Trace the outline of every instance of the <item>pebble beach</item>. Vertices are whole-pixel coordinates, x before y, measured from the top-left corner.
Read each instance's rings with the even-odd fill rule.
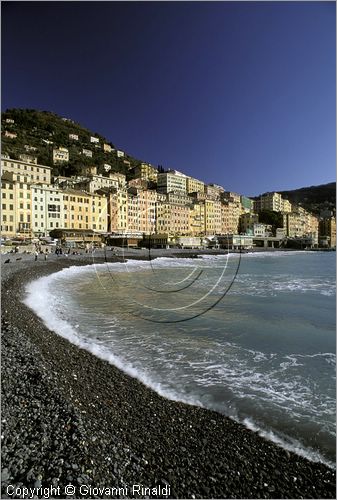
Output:
[[[87,254],[63,256],[49,255],[46,262],[41,255],[36,263],[31,254],[17,255],[1,255],[2,266],[2,498],[26,498],[24,488],[35,488],[36,497],[43,498],[42,488],[53,488],[53,498],[336,498],[335,471],[323,464],[312,462],[280,447],[217,412],[165,399],[147,387],[110,364],[77,347],[48,329],[22,301],[25,284],[42,276],[73,265],[93,264],[93,257]],[[94,257],[94,262],[121,261],[125,258],[146,258],[146,252],[136,251],[114,255],[107,253],[107,259],[100,250]],[[64,489],[69,485],[73,486],[72,491]],[[153,255],[167,255],[165,251]],[[191,252],[183,254],[191,257]]]

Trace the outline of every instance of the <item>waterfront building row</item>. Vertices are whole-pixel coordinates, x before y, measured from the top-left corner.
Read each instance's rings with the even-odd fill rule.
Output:
[[[2,236],[10,238],[48,236],[50,231],[58,229],[94,230],[101,233],[112,232],[138,232],[149,234],[156,232],[167,232],[184,235],[207,235],[237,232],[239,220],[239,212],[237,208],[219,201],[207,200],[187,204],[177,204],[163,198],[154,190],[131,188],[115,188],[112,192],[104,189],[92,193],[67,187],[63,189],[54,185],[26,183],[24,176],[8,172],[2,172],[2,217],[1,224]]]
[[[238,233],[259,236],[269,236],[270,228],[259,223],[258,209],[262,206],[278,211],[283,207],[283,236],[293,238],[307,236],[312,236],[317,244],[319,236],[330,246],[336,245],[335,224],[331,221],[319,225],[317,218],[300,207],[293,207],[277,193],[267,193],[260,198],[260,206],[254,201],[237,193],[225,191],[223,187],[214,184],[206,185],[202,182],[175,171],[160,173],[151,165],[143,163],[135,170],[136,177],[127,183],[125,175],[118,173],[111,173],[106,176],[99,175],[95,166],[83,167],[80,177],[55,177],[51,185],[51,168],[30,161],[14,160],[7,157],[2,159],[2,216],[1,227],[3,236],[12,237],[21,237],[46,236],[55,229],[93,230],[101,233],[114,232],[140,233],[144,234],[163,233],[194,237]],[[149,182],[154,184],[156,177],[158,182],[157,189],[149,188]],[[160,190],[159,179],[162,179]]]

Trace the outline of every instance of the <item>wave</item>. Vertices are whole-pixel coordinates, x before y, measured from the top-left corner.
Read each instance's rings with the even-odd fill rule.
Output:
[[[273,431],[262,429],[264,428],[256,424],[253,420],[249,418],[245,418],[242,423],[250,430],[257,433],[262,437],[276,444],[286,450],[292,452],[313,462],[323,463],[327,466],[332,469],[336,469],[336,464],[333,462],[326,459],[318,452],[310,448],[305,448],[298,440],[287,437],[282,437]]]
[[[23,302],[35,312],[38,317],[42,319],[48,329],[65,338],[75,345],[88,351],[97,357],[110,363],[128,375],[139,380],[146,386],[154,390],[160,395],[168,399],[175,401],[179,401],[196,406],[203,406],[201,402],[196,398],[192,397],[187,397],[183,398],[174,391],[169,390],[150,378],[144,373],[141,372],[128,361],[119,356],[114,355],[107,347],[101,345],[95,340],[82,337],[76,329],[67,320],[62,318],[55,313],[55,306],[59,300],[50,293],[50,286],[57,275],[68,274],[68,270],[73,276],[82,270],[75,266],[44,277],[43,277],[26,285],[26,295]],[[82,268],[93,267],[90,265]]]
[[[58,297],[53,291],[54,280],[75,279],[82,274],[93,274],[107,267],[115,272],[137,271],[149,269],[149,261],[138,261],[130,260],[125,263],[101,264],[71,267],[29,283],[26,287],[26,295],[23,302],[29,307],[41,318],[48,328],[71,342],[75,345],[88,351],[97,357],[110,363],[130,376],[139,380],[146,386],[156,391],[159,395],[174,401],[179,401],[196,406],[205,407],[205,401],[197,396],[186,394],[181,390],[176,390],[158,381],[141,366],[137,366],[122,355],[116,355],[98,339],[85,338],[81,334],[77,325],[72,326],[65,316],[61,317],[63,297]],[[245,363],[241,366],[233,351],[235,370],[231,374],[231,367],[224,365],[209,365],[204,372],[204,379],[200,382],[205,386],[208,377],[210,384],[214,383],[212,376],[216,370],[226,379],[234,382],[233,389],[238,391],[240,397],[244,397],[245,387],[248,381],[253,382],[253,388],[267,402],[269,397],[273,396],[274,390],[278,382],[271,372],[273,383],[266,386],[265,375],[261,369],[256,369],[253,377],[248,371],[249,363]],[[298,441],[280,436],[273,431],[264,429],[250,418],[237,415],[233,412],[226,412],[229,417],[243,424],[248,428],[256,432],[286,449],[315,462],[321,462],[333,468],[333,464],[322,456],[319,452],[306,447]],[[331,365],[335,364],[335,355],[331,353],[317,353],[315,354],[287,356],[279,366],[279,371],[286,371],[301,364],[305,357],[323,357],[324,361]],[[197,259],[175,259],[163,257],[155,260],[158,267],[194,267]],[[275,393],[275,396],[284,396],[282,401],[276,399],[276,403],[292,402],[299,403],[295,397],[299,389],[294,378],[291,385],[286,387],[287,391],[295,393],[287,396]],[[268,354],[246,349],[253,363],[269,362],[277,354]],[[119,327],[117,320],[113,319],[111,323],[111,331]],[[234,349],[241,347],[232,343],[228,343]],[[223,258],[228,256],[218,256]]]

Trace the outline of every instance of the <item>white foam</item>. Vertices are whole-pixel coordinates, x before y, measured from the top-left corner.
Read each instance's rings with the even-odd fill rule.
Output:
[[[50,292],[50,287],[54,279],[65,271],[69,274],[75,275],[82,270],[75,267],[66,269],[45,277],[43,277],[26,285],[26,290],[27,294],[23,301],[30,308],[41,318],[48,328],[77,346],[88,351],[97,357],[112,364],[130,376],[139,380],[146,386],[151,388],[164,397],[174,401],[179,401],[196,406],[202,406],[202,404],[197,398],[193,397],[183,396],[155,381],[142,372],[137,369],[129,362],[114,354],[104,346],[98,344],[96,340],[84,338],[78,333],[77,329],[73,328],[70,323],[60,317],[57,313],[55,307],[57,300]]]
[[[58,298],[53,291],[54,280],[61,280],[65,277],[74,278],[84,273],[94,273],[99,270],[105,271],[107,265],[117,272],[126,272],[126,263],[111,263],[82,266],[74,266],[63,270],[30,283],[26,287],[27,295],[23,301],[46,323],[47,327],[79,347],[87,350],[100,359],[104,359],[129,375],[140,380],[143,384],[170,400],[179,401],[198,406],[203,406],[202,402],[196,397],[188,395],[157,381],[139,363],[137,368],[133,363],[114,353],[98,339],[83,338],[77,325],[73,326],[59,315],[62,310],[62,297]],[[223,363],[213,363],[197,360],[189,362],[192,369],[198,365],[204,365],[204,376],[200,377],[196,376],[194,380],[199,381],[201,386],[216,384],[222,381],[230,382],[231,388],[238,397],[247,397],[247,387],[267,403],[271,401],[281,408],[290,404],[294,414],[301,409],[313,411],[312,415],[319,419],[319,415],[315,415],[315,408],[311,408],[310,391],[305,387],[301,386],[296,378],[292,379],[292,375],[281,383],[277,377],[277,371],[271,371],[268,377],[264,370],[259,368],[259,363],[267,363],[275,357],[275,353],[267,354],[258,351],[246,350],[247,360],[242,360],[242,348],[234,343],[227,343],[231,350],[230,355],[232,361],[229,365],[226,358]],[[306,450],[300,443],[294,442],[290,444],[270,431],[262,430],[261,435],[292,451],[313,461],[319,461],[331,466],[319,453],[312,450]],[[310,355],[288,355],[279,366],[278,371],[286,372],[301,364],[299,358],[323,356],[325,360],[331,364],[335,361],[335,355],[331,353],[317,353]],[[156,260],[158,265],[164,267],[175,267],[179,264],[185,266],[195,266],[195,259],[181,259],[161,258]],[[140,270],[149,265],[149,261],[128,261],[129,270],[134,271]],[[243,423],[248,427],[255,424],[250,419],[245,419]],[[115,319],[112,323],[112,328],[118,328]],[[240,357],[236,352],[236,348],[241,350]],[[252,373],[252,364],[257,365]],[[219,345],[219,352],[224,346]],[[162,355],[166,354],[164,349]]]
[[[311,461],[316,462],[322,463],[333,469],[336,469],[336,464],[332,462],[327,460],[318,452],[314,450],[309,448],[305,448],[302,443],[297,440],[288,438],[286,439],[279,436],[274,432],[265,430],[257,425],[253,420],[249,418],[245,418],[243,423],[246,427],[254,432],[256,432],[262,437],[268,440],[273,442],[283,448],[287,450],[305,458]]]

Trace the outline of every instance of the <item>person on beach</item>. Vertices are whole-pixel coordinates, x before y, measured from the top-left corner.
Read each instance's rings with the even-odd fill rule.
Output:
[[[36,249],[34,253],[35,257],[35,261],[39,260],[38,259],[38,252]]]

